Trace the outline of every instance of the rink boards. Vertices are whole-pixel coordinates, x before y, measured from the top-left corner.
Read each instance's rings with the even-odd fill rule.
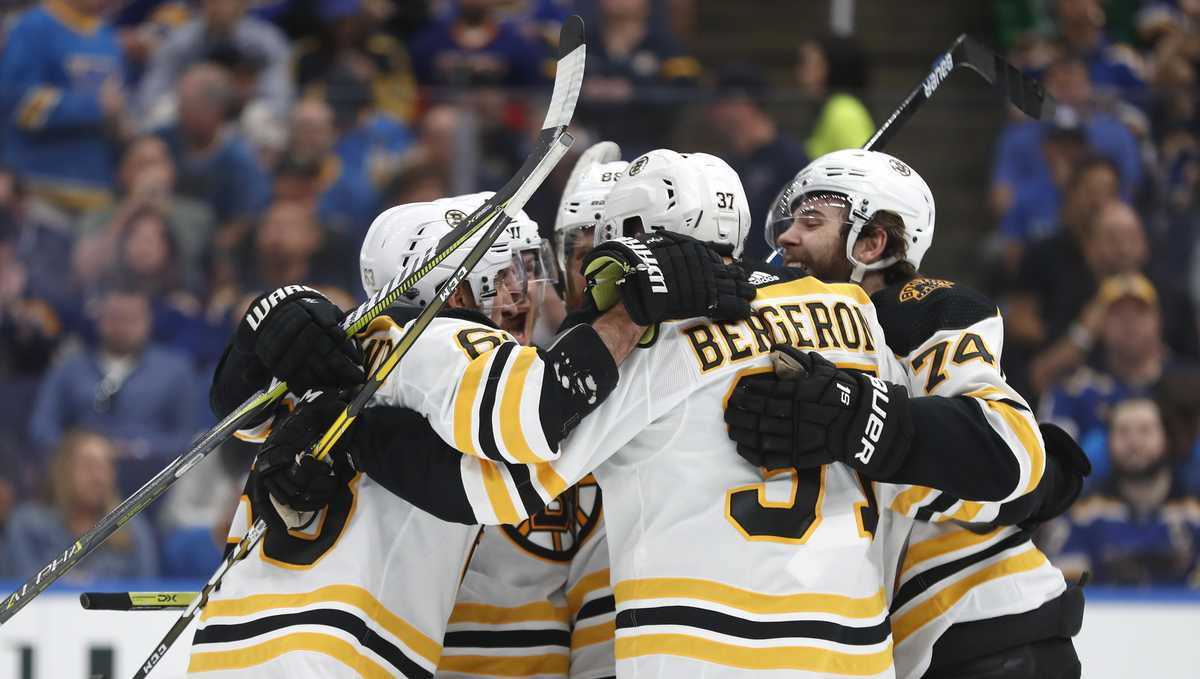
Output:
[[[59,679],[65,677],[89,677],[103,672],[118,679],[130,676],[177,617],[179,612],[117,612],[81,610],[77,594],[83,590],[185,591],[198,589],[201,583],[192,581],[96,583],[85,588],[56,588],[38,598],[9,623],[0,628],[0,677],[16,679]],[[1088,605],[1083,629],[1076,641],[1083,662],[1085,679],[1122,679],[1138,676],[1174,679],[1195,678],[1200,664],[1200,645],[1196,641],[1196,630],[1200,630],[1200,592],[1168,589],[1128,590],[1087,587]],[[191,632],[187,632],[151,676],[161,679],[176,679],[184,675]],[[0,582],[0,589],[11,590],[17,582]]]

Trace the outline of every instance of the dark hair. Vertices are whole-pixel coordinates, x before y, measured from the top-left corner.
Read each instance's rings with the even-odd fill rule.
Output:
[[[177,290],[183,287],[183,277],[182,252],[177,238],[171,226],[169,216],[152,207],[144,207],[131,214],[125,222],[124,232],[118,243],[115,260],[106,278],[114,290],[123,292],[131,288],[137,292],[148,296]],[[148,280],[134,273],[126,261],[126,249],[130,240],[134,237],[133,224],[145,218],[156,218],[162,225],[162,234],[167,250],[167,263],[164,271],[160,272],[153,280]]]
[[[826,87],[826,91],[851,90],[861,90],[868,86],[868,70],[865,52],[854,38],[830,35],[820,39],[819,43],[828,64],[828,77]]]
[[[881,210],[875,213],[860,233],[860,238],[873,234],[878,230],[883,230],[887,239],[880,259],[884,259],[894,256],[902,258],[906,255],[908,247],[903,219],[893,212]],[[909,281],[918,276],[917,270],[908,260],[900,259],[883,270],[885,284],[890,285]],[[849,233],[850,224],[848,220],[842,227],[843,244]]]

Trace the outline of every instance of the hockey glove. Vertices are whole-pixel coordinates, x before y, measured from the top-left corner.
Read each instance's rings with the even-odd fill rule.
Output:
[[[704,243],[684,235],[662,230],[636,237],[623,237],[603,243],[589,252],[583,263],[583,273],[588,282],[588,293],[598,310],[605,311],[620,301],[624,304],[632,320],[639,325],[650,326],[663,321],[706,316],[719,320],[736,320],[748,317],[751,311],[749,302],[754,298],[755,290],[747,281],[745,271],[737,264],[725,264],[720,255]]]
[[[325,396],[311,403],[300,404],[295,410],[275,426],[260,450],[255,462],[256,477],[268,493],[278,502],[300,512],[316,511],[326,506],[353,475],[352,463],[343,443],[351,434],[347,432],[326,458],[319,460],[306,453],[319,439],[346,406],[346,402],[334,397]]]
[[[1028,531],[1066,512],[1082,493],[1085,478],[1090,475],[1092,468],[1090,461],[1084,452],[1071,436],[1059,426],[1048,423],[1039,423],[1047,458],[1047,465],[1041,484],[1052,480],[1053,488],[1047,489],[1039,507],[1028,519],[1019,524]],[[1043,489],[1039,488],[1034,494],[1041,495]]]
[[[347,338],[339,323],[343,315],[339,308],[320,293],[306,286],[294,285],[281,288],[255,301],[237,331],[236,344],[240,350],[254,353],[273,376],[285,381],[292,393],[301,394],[310,389],[327,389],[338,390],[366,382],[362,354],[355,342]]]
[[[815,352],[805,352],[789,346],[777,345],[772,354],[774,373],[744,376],[737,382],[726,407],[725,419],[739,454],[751,464],[769,469],[790,468],[813,468],[834,462],[843,462],[873,479],[886,479],[900,467],[909,450],[914,435],[906,389],[858,372],[840,369]]]

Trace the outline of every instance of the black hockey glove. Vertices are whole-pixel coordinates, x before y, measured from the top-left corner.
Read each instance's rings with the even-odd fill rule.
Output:
[[[294,285],[283,287],[256,300],[239,326],[235,342],[240,350],[255,354],[273,376],[286,381],[291,392],[301,394],[310,389],[338,390],[366,382],[362,354],[355,342],[347,338],[339,325],[343,313],[338,307],[317,291],[306,286]]]
[[[909,452],[913,434],[907,391],[902,387],[861,373],[839,369],[819,354],[777,344],[772,354],[775,372],[741,377],[730,397],[724,414],[730,437],[737,443],[738,453],[751,464],[769,469],[818,467],[833,462],[843,462],[873,479],[885,479],[898,470]]]
[[[1082,493],[1085,478],[1090,475],[1092,468],[1090,461],[1082,449],[1068,433],[1056,424],[1038,423],[1042,434],[1047,460],[1046,468],[1041,484],[1052,483],[1052,488],[1035,490],[1035,494],[1043,496],[1039,508],[1025,521],[1021,522],[1021,527],[1029,530],[1066,512]]]
[[[598,310],[605,311],[620,301],[624,304],[632,320],[639,325],[650,326],[663,321],[706,316],[719,320],[735,320],[747,318],[751,314],[750,301],[755,297],[755,289],[748,282],[744,270],[736,264],[725,264],[720,254],[701,241],[673,232],[657,231],[635,237],[624,237],[603,243],[590,251],[583,261],[583,273],[588,282],[588,293]]]
[[[324,460],[319,460],[306,453],[321,437],[345,406],[346,402],[331,396],[322,396],[313,402],[300,404],[294,411],[274,426],[255,460],[256,477],[268,493],[280,503],[301,512],[317,511],[331,502],[337,493],[353,476],[354,472],[346,444],[351,436],[347,431]]]

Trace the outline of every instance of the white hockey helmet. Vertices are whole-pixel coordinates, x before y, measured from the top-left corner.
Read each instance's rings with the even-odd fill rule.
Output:
[[[662,230],[684,234],[705,242],[732,245],[734,258],[740,256],[751,221],[745,191],[737,174],[724,160],[705,153],[682,154],[668,149],[657,149],[643,155],[633,161],[608,195],[603,221],[596,231],[596,244],[622,236]]]
[[[895,157],[881,152],[851,149],[832,152],[820,157],[802,169],[777,197],[768,214],[764,232],[770,248],[777,249],[777,239],[792,225],[794,209],[807,197],[822,194],[834,194],[843,198],[847,204],[849,231],[846,242],[846,256],[853,266],[851,280],[860,281],[866,271],[883,269],[902,259],[918,268],[932,241],[935,219],[935,203],[929,187],[915,170]],[[857,261],[853,254],[853,248],[864,226],[880,211],[892,212],[903,220],[906,245],[904,256],[891,256],[869,264]]]
[[[525,265],[525,273],[528,284],[537,281],[555,283],[557,279],[549,243],[540,236],[538,224],[522,209],[509,224],[506,230],[512,251],[521,258]],[[453,197],[438,199],[436,203],[457,202],[460,208],[469,214],[495,195],[493,190]]]
[[[591,146],[581,154],[573,169],[561,198],[554,227],[554,235],[556,242],[555,256],[559,269],[566,273],[572,248],[581,243],[579,239],[586,236],[586,246],[589,250],[594,241],[594,235],[580,233],[586,229],[594,229],[602,219],[608,194],[630,163],[620,160],[620,148],[615,142],[603,141]]]
[[[360,253],[360,270],[363,287],[369,296],[383,288],[399,271],[411,272],[450,245],[446,237],[478,204],[458,197],[431,202],[405,204],[388,209],[375,218],[366,235]],[[524,271],[512,249],[510,237],[506,229],[497,239],[465,278],[476,303],[486,316],[491,314],[499,287],[503,284],[508,294],[509,303],[518,303],[525,290]],[[448,278],[483,235],[482,229],[442,261],[427,275],[401,297],[397,304],[424,307],[432,301]]]

